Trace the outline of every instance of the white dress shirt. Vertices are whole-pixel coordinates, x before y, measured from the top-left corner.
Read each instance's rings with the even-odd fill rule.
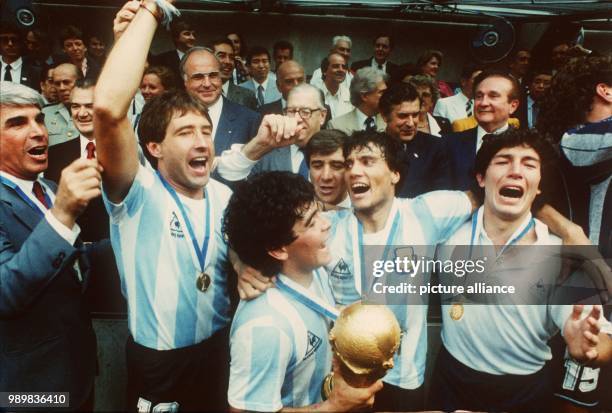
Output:
[[[466,106],[469,99],[461,91],[455,95],[439,99],[434,108],[433,115],[448,118],[452,125],[455,120],[467,118]],[[473,107],[473,101],[472,103],[472,109]]]
[[[10,63],[11,69],[10,71],[12,80],[10,80],[14,83],[21,83],[21,76],[23,61],[21,57],[14,61],[15,62]],[[9,64],[5,62],[3,58],[1,58],[1,71],[0,78],[3,82],[4,79],[6,68]]]
[[[345,87],[343,83],[340,84],[338,90],[334,96],[323,83],[321,90],[323,91],[325,102],[330,107],[331,113],[332,118],[336,118],[341,116],[349,112],[354,108],[350,101],[350,93],[349,89]]]

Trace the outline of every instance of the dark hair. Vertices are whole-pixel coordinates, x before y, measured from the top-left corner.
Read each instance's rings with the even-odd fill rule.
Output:
[[[182,31],[189,31],[194,30],[192,25],[188,22],[185,20],[180,19],[177,19],[173,20],[170,27],[171,31],[172,39],[174,40],[179,36]]]
[[[60,42],[62,43],[62,47],[65,41],[69,39],[78,39],[84,42],[85,42],[85,38],[83,34],[83,31],[77,27],[73,25],[67,25],[60,33]]]
[[[228,239],[229,245],[244,263],[256,269],[266,276],[274,276],[280,272],[283,263],[270,255],[270,251],[286,246],[292,243],[297,237],[292,228],[315,200],[315,193],[312,185],[299,175],[288,172],[273,171],[256,175],[237,185],[225,211],[222,231]]]
[[[229,38],[225,37],[221,37],[215,39],[208,44],[208,47],[214,51],[214,47],[223,44],[230,46],[233,51],[233,44],[231,40]]]
[[[542,74],[548,75],[552,77],[553,75],[553,71],[551,66],[547,65],[539,65],[531,68],[527,75],[525,77],[525,84],[528,85],[532,82],[534,78]]]
[[[492,159],[501,150],[507,148],[512,148],[520,146],[527,146],[533,149],[537,153],[540,158],[540,164],[541,178],[539,187],[542,192],[535,200],[533,206],[536,210],[544,204],[549,195],[547,191],[555,186],[550,182],[547,181],[551,179],[551,170],[555,169],[556,158],[554,150],[549,141],[543,138],[539,132],[534,129],[518,129],[510,128],[503,133],[496,135],[485,135],[482,145],[476,155],[474,171],[474,176],[479,174],[484,177]],[[481,203],[484,199],[484,189],[476,185],[474,189],[475,195],[480,198]]]
[[[293,59],[294,47],[291,42],[284,40],[280,40],[276,42],[275,42],[273,46],[273,55],[274,53],[275,55],[278,50],[289,49],[290,51],[290,59]]]
[[[247,65],[250,65],[253,57],[259,55],[266,54],[269,60],[271,59],[270,53],[269,52],[265,47],[261,46],[254,46],[248,51],[247,55],[246,60]]]
[[[537,121],[536,128],[544,133],[555,142],[560,140],[562,136],[567,130],[585,122],[586,115],[591,109],[596,93],[596,85],[600,83],[612,85],[612,55],[595,57],[587,57],[572,59],[553,77],[550,88],[544,95]]]
[[[224,36],[229,38],[229,35],[233,34],[237,36],[239,38],[241,46],[241,56],[243,56],[247,53],[248,49],[246,42],[244,39],[243,35],[237,31],[230,31],[225,34],[226,35]]]
[[[138,135],[144,151],[145,155],[150,155],[145,145],[150,142],[154,142],[161,143],[165,138],[167,127],[177,112],[180,117],[189,112],[197,112],[206,118],[212,126],[212,122],[210,117],[206,108],[198,99],[193,97],[184,90],[167,91],[155,97],[144,105],[138,125]],[[156,159],[150,156],[146,156],[154,167],[156,167]]]
[[[321,68],[321,71],[323,79],[325,79],[325,73],[329,67],[329,60],[330,56],[335,55],[341,56],[345,62],[346,64],[346,60],[345,57],[340,54],[336,52],[332,52],[322,60],[320,68]]]
[[[475,96],[479,84],[486,79],[492,77],[498,77],[503,78],[507,80],[511,83],[511,87],[510,91],[508,95],[509,100],[520,100],[520,87],[518,82],[516,78],[510,74],[509,74],[507,70],[492,69],[488,69],[483,71],[474,79],[473,86],[473,95]]]
[[[441,51],[435,50],[427,50],[422,54],[421,54],[417,61],[416,66],[419,71],[420,71],[423,66],[427,63],[434,57],[438,59],[440,66],[442,65],[443,59],[443,55]]]
[[[24,32],[20,27],[13,23],[7,22],[3,22],[0,26],[0,34],[15,34],[19,37],[19,41],[21,42],[23,41],[25,37],[25,33]]]
[[[176,88],[175,81],[175,76],[173,72],[168,68],[164,66],[150,66],[143,72],[143,77],[148,74],[154,74],[159,78],[162,85],[166,91],[172,89]]]
[[[412,83],[397,83],[385,90],[382,95],[379,102],[379,107],[380,113],[386,117],[390,115],[394,106],[399,105],[404,102],[412,102],[419,99],[419,104],[421,104],[420,97],[416,88]]]
[[[75,88],[83,89],[87,89],[92,88],[96,86],[96,81],[89,78],[80,78],[76,80],[73,90]]]
[[[307,163],[309,165],[311,156],[315,154],[329,155],[339,149],[343,149],[344,143],[349,137],[342,131],[333,129],[324,129],[314,134],[303,149],[304,157]]]
[[[353,133],[350,138],[346,139],[343,148],[343,154],[346,160],[353,150],[367,147],[373,145],[379,148],[390,170],[401,174],[402,165],[400,157],[401,147],[401,143],[384,132],[366,131],[358,131]]]
[[[383,32],[375,37],[373,43],[376,44],[376,41],[380,38],[388,38],[389,40],[389,46],[391,50],[394,48],[394,41],[392,36]]]

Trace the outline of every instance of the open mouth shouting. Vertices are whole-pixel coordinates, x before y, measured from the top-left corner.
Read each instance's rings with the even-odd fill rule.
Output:
[[[524,194],[524,190],[521,186],[515,185],[506,185],[501,187],[498,193],[503,200],[507,202],[513,203],[522,198]]]
[[[32,158],[38,162],[43,162],[47,160],[48,146],[46,145],[39,145],[31,148],[27,150],[28,155]]]
[[[209,158],[206,156],[201,156],[193,158],[192,158],[188,163],[191,170],[197,175],[206,175],[208,172],[208,162]]]
[[[358,199],[363,197],[370,190],[370,186],[367,184],[359,182],[355,183],[353,183],[350,187],[350,191],[353,198]]]

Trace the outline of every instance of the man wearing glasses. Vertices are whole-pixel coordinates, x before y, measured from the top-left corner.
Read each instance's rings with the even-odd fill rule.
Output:
[[[288,141],[276,142],[263,142],[256,137],[244,146],[235,146],[220,157],[217,171],[222,178],[231,181],[236,181],[244,179],[251,173],[267,171],[287,171],[299,174],[308,180],[308,166],[302,151],[313,135],[320,130],[325,120],[327,114],[321,90],[309,84],[300,84],[289,92],[285,112],[286,116],[295,117],[301,130],[293,143],[287,146]]]
[[[210,49],[202,47],[193,47],[182,58],[180,66],[180,72],[187,92],[202,102],[207,109],[212,121],[213,128],[212,133],[216,153],[221,153],[225,150],[230,148],[232,144],[244,144],[252,137],[256,135],[261,120],[259,114],[239,104],[233,102],[222,96],[222,79],[219,59],[215,55]]]

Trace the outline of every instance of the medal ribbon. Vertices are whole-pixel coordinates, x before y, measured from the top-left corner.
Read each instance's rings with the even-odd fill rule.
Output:
[[[507,248],[517,243],[521,239],[535,226],[535,222],[533,218],[534,217],[530,217],[529,222],[525,224],[520,233],[515,237],[505,244],[497,255],[497,258],[501,256],[505,252]],[[470,246],[469,253],[469,257],[471,260],[472,253],[472,249],[476,240],[476,233],[478,221],[478,215],[480,214],[480,210],[472,214],[472,228]]]
[[[362,286],[361,284],[362,276],[365,266],[365,259],[363,237],[363,226],[359,220],[355,217],[357,224],[357,231],[358,235],[357,240],[358,257],[353,254],[355,273],[354,281],[357,292],[361,295],[362,293]],[[382,259],[386,260],[393,241],[396,235],[399,225],[400,216],[397,204],[397,200],[394,199],[390,215],[394,217],[388,233]]]
[[[162,176],[157,170],[157,174],[165,188],[169,193],[171,195],[180,211],[191,238],[192,242],[199,264],[201,272],[204,272],[206,258],[207,256],[210,238],[210,218],[211,212],[210,210],[211,206],[209,197],[206,189],[204,189],[205,207],[205,234],[202,247],[200,248],[197,242],[197,239],[191,222],[183,204],[175,190]]]
[[[0,181],[14,190],[19,196],[25,202],[37,212],[40,216],[44,216],[46,209],[42,209],[25,194],[17,184],[6,178],[0,175]],[[52,202],[49,196],[45,190],[44,195],[46,201],[49,206],[49,210],[52,206]]]
[[[289,279],[282,281],[281,277],[277,277],[276,285],[278,289],[288,294],[297,301],[318,313],[334,321],[338,318],[339,312],[337,309],[327,303],[319,297],[316,296],[310,291]]]

